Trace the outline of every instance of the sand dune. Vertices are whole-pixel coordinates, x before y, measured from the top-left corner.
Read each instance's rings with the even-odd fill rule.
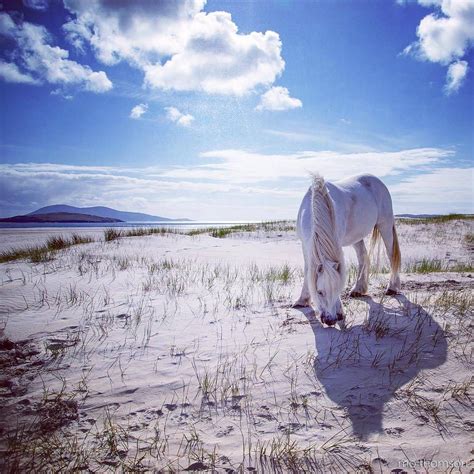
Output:
[[[469,472],[470,442],[474,421],[470,408],[472,361],[472,250],[466,236],[473,231],[470,222],[456,221],[443,224],[399,225],[399,233],[404,261],[403,294],[391,299],[382,295],[388,276],[382,273],[371,277],[370,296],[357,299],[344,298],[346,320],[342,327],[325,328],[311,309],[291,309],[302,284],[302,254],[294,232],[280,229],[234,234],[220,240],[206,235],[156,235],[77,245],[57,253],[52,260],[41,263],[22,261],[1,264],[0,309],[2,325],[1,360],[1,470],[93,469],[102,472],[128,469],[170,472],[186,470],[228,472],[388,472],[411,465],[424,473],[423,463],[432,462],[427,472],[459,472],[446,462],[463,464],[460,472]],[[2,248],[10,248],[16,242],[31,242],[46,235],[10,230],[3,233]],[[420,273],[422,261],[428,266],[437,258],[445,271]],[[355,261],[350,249],[346,259]]]

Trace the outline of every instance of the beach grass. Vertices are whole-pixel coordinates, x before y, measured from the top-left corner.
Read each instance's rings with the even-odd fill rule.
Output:
[[[255,232],[259,231],[268,232],[274,231],[281,232],[296,231],[296,224],[292,221],[280,220],[282,221],[267,221],[256,223],[239,224],[225,227],[209,227],[191,230],[186,233],[186,235],[194,236],[196,235],[207,234],[215,238],[224,238],[234,233]]]
[[[72,234],[72,237],[58,236],[51,237],[42,245],[30,246],[2,251],[0,254],[0,263],[4,263],[10,261],[26,259],[34,263],[39,263],[51,260],[57,251],[73,246],[93,242],[93,238],[76,234]]]
[[[418,273],[425,274],[429,273],[446,272],[455,272],[459,273],[468,272],[474,272],[474,266],[472,263],[468,263],[458,262],[454,264],[450,264],[440,259],[432,258],[424,258],[418,261],[408,263],[405,267],[405,272],[410,273]]]
[[[405,218],[403,217],[397,218],[397,222],[399,223],[411,225],[428,224],[438,224],[450,222],[457,220],[474,220],[474,214],[469,214],[451,213],[451,214],[435,216],[423,217]]]

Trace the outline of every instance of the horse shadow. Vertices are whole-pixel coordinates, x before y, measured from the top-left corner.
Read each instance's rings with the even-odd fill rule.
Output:
[[[391,400],[398,389],[414,379],[421,370],[436,368],[445,362],[447,355],[447,342],[443,330],[421,306],[411,302],[404,295],[398,295],[393,298],[398,302],[395,306],[378,303],[370,297],[359,298],[368,304],[368,315],[364,323],[347,328],[323,327],[313,310],[309,308],[300,309],[310,322],[315,337],[316,355],[314,366],[315,374],[331,400],[344,409],[351,422],[354,435],[361,439],[367,439],[371,434],[383,432],[383,413],[385,405]]]

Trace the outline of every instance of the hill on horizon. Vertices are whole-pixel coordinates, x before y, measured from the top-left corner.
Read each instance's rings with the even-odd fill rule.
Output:
[[[41,213],[35,214],[19,215],[7,218],[1,218],[0,222],[11,223],[119,223],[124,221],[113,218],[101,217],[99,216],[80,213],[58,212],[52,213]]]
[[[175,219],[151,215],[143,213],[122,211],[103,206],[87,207],[82,208],[78,207],[61,204],[56,205],[52,205],[40,208],[28,214],[29,215],[57,213],[63,213],[84,214],[102,217],[105,218],[112,218],[127,222],[159,222],[183,220],[191,220],[189,219]]]

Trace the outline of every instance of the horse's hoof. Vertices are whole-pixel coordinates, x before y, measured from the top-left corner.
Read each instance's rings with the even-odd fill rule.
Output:
[[[391,296],[398,295],[399,293],[399,291],[388,288],[385,292],[385,293],[387,296]]]

